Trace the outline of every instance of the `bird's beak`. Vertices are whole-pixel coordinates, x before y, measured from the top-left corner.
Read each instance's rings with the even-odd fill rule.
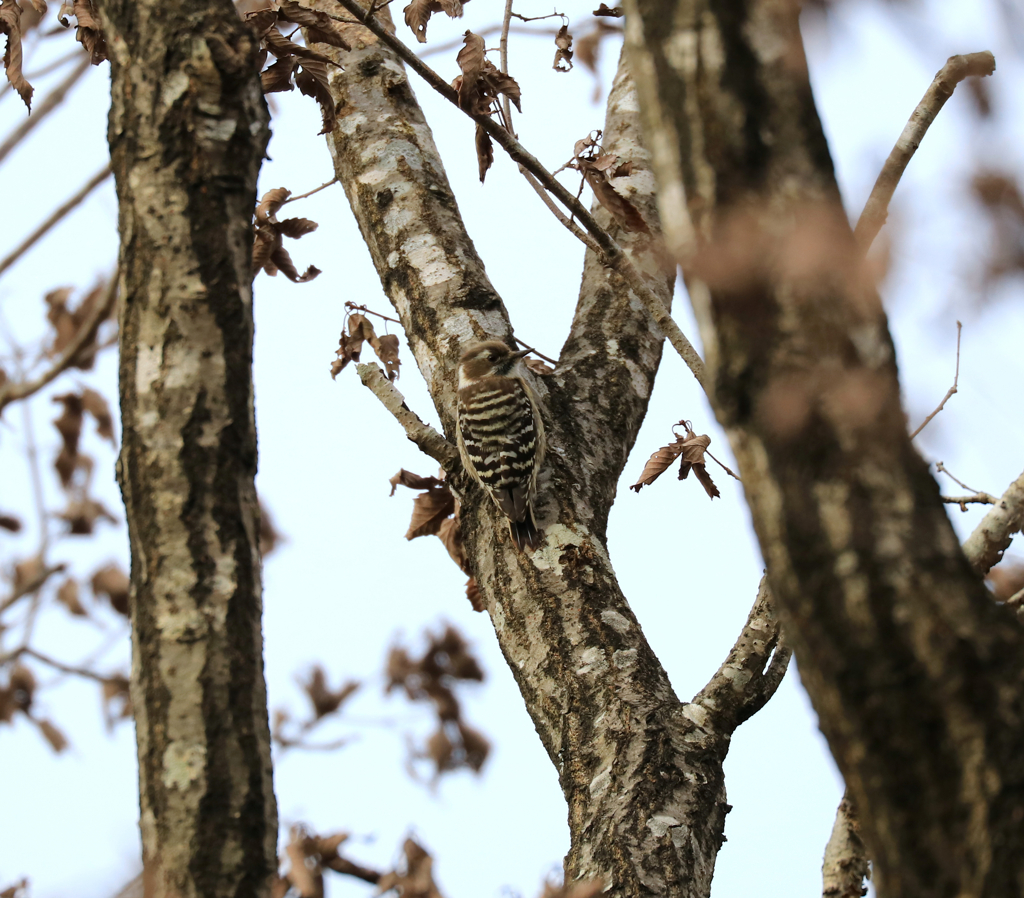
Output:
[[[531,347],[510,354],[510,359],[517,360],[523,358],[535,350]]]

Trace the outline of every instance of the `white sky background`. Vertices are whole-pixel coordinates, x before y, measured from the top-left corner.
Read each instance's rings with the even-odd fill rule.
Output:
[[[390,311],[340,187],[335,186],[286,210],[319,221],[319,231],[289,245],[299,270],[313,262],[324,273],[304,286],[261,274],[256,280],[256,388],[260,449],[259,490],[289,541],[269,558],[265,571],[266,666],[271,706],[306,713],[294,676],[320,661],[334,684],[349,676],[366,680],[340,721],[313,738],[357,737],[337,753],[276,753],[275,780],[283,829],[299,820],[319,831],[351,830],[351,859],[387,868],[406,834],[411,832],[436,856],[436,877],[447,898],[533,897],[567,851],[566,809],[557,782],[484,615],[472,613],[463,595],[464,579],[436,539],[404,540],[414,493],[405,489],[388,499],[388,478],[401,467],[425,474],[435,470],[348,368],[333,382],[329,374],[347,299]],[[882,288],[897,345],[909,417],[916,426],[952,383],[957,317],[964,322],[960,391],[918,440],[922,452],[976,488],[999,494],[1021,471],[1024,424],[1019,396],[1024,366],[1020,281],[1005,286],[981,306],[969,260],[988,239],[984,220],[968,202],[965,177],[979,161],[1021,172],[1024,119],[1020,32],[1007,27],[998,0],[927,0],[898,11],[869,0],[804,24],[812,77],[848,210],[857,215],[889,150],[937,69],[951,53],[992,49],[999,65],[992,87],[997,119],[983,121],[963,88],[947,104],[911,164],[893,203],[895,267]],[[689,698],[707,681],[734,642],[754,598],[761,565],[739,484],[714,471],[723,498],[711,504],[696,483],[667,476],[638,495],[624,490],[683,415],[712,437],[712,450],[731,463],[730,451],[692,377],[669,349],[609,526],[610,551],[623,588],[681,699]],[[69,681],[39,696],[39,710],[65,729],[72,747],[58,758],[24,720],[0,730],[0,887],[28,875],[36,898],[107,898],[137,871],[136,763],[131,726],[104,733],[96,684]],[[713,886],[715,896],[820,894],[820,861],[842,787],[793,668],[773,701],[738,731],[726,767],[731,812]],[[412,76],[470,232],[521,338],[556,357],[576,303],[583,249],[546,211],[500,152],[483,188],[477,180],[472,123]],[[431,731],[431,716],[398,698],[383,700],[381,671],[388,643],[451,621],[470,639],[489,676],[484,686],[463,690],[466,719],[493,739],[494,751],[482,776],[448,775],[433,792],[405,775],[406,732],[421,742]],[[1,256],[104,163],[108,76],[106,66],[90,72],[57,114],[3,164]],[[31,345],[44,330],[42,294],[61,285],[90,286],[116,259],[116,203],[110,183],[0,280],[2,334]],[[603,103],[592,105],[593,81],[581,65],[567,76],[552,72],[550,39],[513,37],[510,70],[522,85],[525,115],[515,119],[522,141],[551,169],[569,159],[574,141],[603,123]],[[304,192],[333,176],[316,105],[297,93],[275,95],[274,136],[260,186]],[[3,571],[34,550],[22,407],[14,406],[0,424],[0,510],[21,512],[31,524],[20,537],[0,532]],[[99,669],[125,669],[129,650],[124,622],[94,602],[103,630],[68,620],[59,608],[41,617],[37,646],[64,660],[78,662],[106,640],[114,644]],[[52,557],[69,561],[83,580],[111,557],[128,564],[125,528],[100,525],[97,540],[59,542]],[[499,5],[479,2],[457,23],[435,15],[428,31],[433,45],[495,23]],[[122,515],[112,472],[114,453],[85,426],[82,446],[97,458],[96,493]],[[116,401],[116,362],[110,352],[96,371],[63,377],[52,394],[88,383]],[[403,340],[402,393],[425,421],[438,422]],[[45,464],[56,454],[55,405],[37,397],[30,410]],[[24,119],[24,109],[10,91],[0,99],[0,136]],[[28,72],[71,47],[68,34],[29,54]],[[330,876],[330,898],[371,894],[365,884]],[[578,40],[594,5],[576,0],[565,7]],[[446,79],[456,75],[455,50],[428,60]],[[695,343],[698,334],[683,298],[675,315]],[[618,48],[606,42],[603,86],[608,87]],[[48,503],[56,511],[64,504],[47,467]],[[981,512],[951,515],[965,536]],[[37,79],[37,103],[62,76]],[[539,16],[551,8],[531,0],[516,11]]]

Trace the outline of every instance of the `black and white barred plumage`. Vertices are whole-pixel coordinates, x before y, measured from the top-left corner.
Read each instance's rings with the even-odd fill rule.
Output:
[[[519,550],[534,549],[540,545],[540,536],[535,523],[533,505],[536,494],[537,478],[545,450],[543,426],[534,395],[522,375],[521,360],[530,350],[514,352],[502,342],[491,341],[471,345],[462,356],[459,368],[458,404],[458,443],[464,467],[508,517],[512,539]]]

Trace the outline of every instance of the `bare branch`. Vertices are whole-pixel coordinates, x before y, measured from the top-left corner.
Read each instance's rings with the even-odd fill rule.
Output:
[[[742,483],[742,480],[739,476],[707,450],[705,448],[705,453],[714,461],[730,476]]]
[[[49,94],[38,104],[30,116],[7,137],[0,146],[0,162],[38,125],[62,102],[66,95],[84,73],[90,67],[90,57],[86,53],[82,60],[67,77]]]
[[[379,367],[372,363],[357,364],[357,371],[363,384],[374,393],[404,428],[409,439],[413,442],[425,453],[434,459],[447,470],[458,464],[459,458],[459,451],[437,431],[425,423],[406,405],[404,397],[387,378]]]
[[[996,564],[1001,560],[1003,553],[1011,544],[1012,536],[1024,527],[1024,472],[1007,489],[992,509],[988,512],[963,545],[963,551],[974,570],[983,577]]]
[[[297,200],[306,198],[315,194],[338,182],[338,177],[336,176],[327,182],[303,194],[291,196],[284,200],[281,204],[282,206],[286,204]]]
[[[988,493],[975,493],[974,494],[965,496],[942,496],[941,499],[946,504],[958,504],[963,512],[967,511],[966,505],[971,504],[988,504],[995,505],[999,501]]]
[[[109,315],[115,303],[118,287],[118,277],[116,273],[111,279],[104,298],[95,308],[66,347],[61,357],[49,368],[39,376],[29,381],[10,383],[0,386],[0,414],[8,404],[28,397],[42,389],[75,363],[83,349],[93,340],[100,325]]]
[[[775,693],[786,672],[792,651],[783,641],[780,623],[773,607],[767,576],[762,575],[756,599],[741,633],[726,659],[704,688],[694,697],[694,702],[718,715],[721,727],[730,733],[759,711]]]
[[[951,56],[937,74],[903,130],[878,177],[855,229],[855,238],[865,254],[887,219],[889,204],[901,177],[928,129],[945,103],[952,95],[956,86],[967,77],[991,75],[995,70],[995,60],[992,52],[985,51],[971,54]]]
[[[111,174],[111,168],[109,162],[105,167],[90,178],[82,188],[59,207],[25,239],[0,262],[0,275],[10,267],[43,236],[81,203],[92,191],[106,180]]]
[[[114,678],[100,674],[87,668],[69,665],[41,653],[27,646],[23,650],[24,654],[34,658],[38,661],[64,673],[89,679],[104,684],[108,683]]]
[[[860,834],[860,827],[856,811],[849,796],[845,793],[838,808],[833,829],[825,850],[822,872],[823,878],[823,898],[860,898],[864,893],[863,882],[870,873],[866,848]]]
[[[33,577],[13,590],[7,597],[0,602],[0,614],[25,596],[35,592],[42,587],[53,574],[61,572],[67,567],[63,564],[44,567]]]
[[[625,252],[597,222],[591,213],[508,131],[487,115],[475,115],[463,110],[507,152],[510,157],[533,175],[583,226],[595,240],[607,265],[617,271],[644,306],[702,386],[706,388],[706,374],[704,362],[671,316],[666,305],[649,288]],[[367,15],[357,0],[337,0],[347,9],[385,45],[394,52],[435,90],[460,109],[457,92],[379,21]]]
[[[919,427],[910,435],[910,440],[914,439],[943,408],[946,403],[958,390],[959,363],[960,361],[960,345],[962,325],[958,319],[957,323],[957,340],[956,363],[954,382],[936,409],[930,414],[925,419]]]

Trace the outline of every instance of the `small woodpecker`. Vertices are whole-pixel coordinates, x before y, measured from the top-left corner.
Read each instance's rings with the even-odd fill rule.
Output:
[[[532,350],[514,352],[501,341],[489,341],[470,345],[460,359],[458,387],[458,445],[464,467],[508,518],[511,537],[518,550],[535,549],[540,545],[540,536],[535,523],[533,505],[536,493],[538,473],[545,453],[544,431],[535,396],[523,376],[521,359]]]

